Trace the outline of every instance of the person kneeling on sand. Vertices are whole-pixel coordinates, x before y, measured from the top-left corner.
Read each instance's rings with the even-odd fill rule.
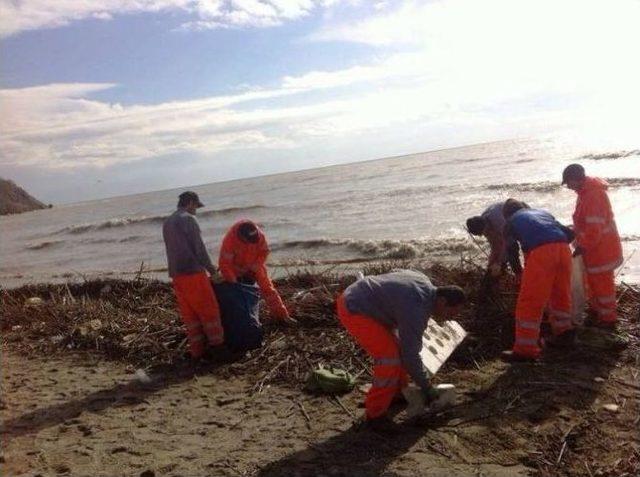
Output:
[[[241,220],[232,226],[226,234],[223,240],[219,257],[219,269],[225,281],[232,283],[240,282],[247,283],[257,283],[269,309],[271,316],[277,320],[289,324],[295,324],[296,320],[290,317],[287,309],[269,277],[266,267],[266,261],[270,252],[264,232],[253,222],[249,220]]]
[[[430,317],[448,318],[458,314],[466,300],[463,290],[456,286],[434,286],[426,275],[412,270],[400,270],[389,273],[362,278],[351,285],[337,298],[337,311],[339,319],[346,329],[374,360],[373,382],[365,400],[365,419],[372,423],[385,422],[385,416],[391,403],[408,383],[410,377],[421,388],[426,403],[430,403],[437,397],[420,356],[425,331]]]
[[[571,252],[569,244],[573,239],[573,234],[569,228],[561,224],[549,213],[543,210],[526,208],[523,203],[510,198],[505,203],[503,210],[506,221],[506,233],[514,239],[519,241],[525,256],[525,264],[515,312],[515,342],[512,350],[503,352],[503,359],[510,361],[525,361],[537,359],[541,353],[540,327],[543,311],[547,308],[553,336],[549,341],[554,344],[567,346],[573,344],[575,336],[571,313]]]
[[[187,191],[179,195],[177,210],[164,221],[163,233],[168,263],[168,273],[172,281],[181,317],[185,326],[189,345],[189,352],[194,359],[200,359],[208,353],[213,354],[223,350],[224,333],[221,322],[218,304],[207,273],[215,276],[216,272],[202,240],[200,228],[196,216],[196,209],[204,206],[195,192]],[[214,349],[207,349],[207,344]]]

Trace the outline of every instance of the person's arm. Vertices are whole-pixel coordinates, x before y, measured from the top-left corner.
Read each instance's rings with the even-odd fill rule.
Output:
[[[507,260],[513,272],[517,275],[521,275],[523,270],[520,259],[520,247],[518,243],[515,239],[511,238],[507,245]]]
[[[195,217],[189,216],[184,220],[185,234],[191,246],[197,261],[202,266],[212,275],[216,274],[216,270],[212,262],[201,237],[201,231],[198,223]]]
[[[505,243],[506,243],[501,231],[496,231],[492,228],[490,228],[485,235],[490,245],[490,251],[488,263],[489,269],[496,266],[501,268],[505,258]]]
[[[237,282],[237,277],[233,263],[234,255],[234,241],[231,233],[227,233],[223,240],[220,252],[218,266],[219,264],[219,270],[225,281],[233,283]]]
[[[289,314],[281,298],[269,276],[265,263],[260,263],[255,268],[255,273],[256,281],[266,302],[272,316],[279,320],[290,320]]]
[[[406,319],[401,320],[398,327],[401,360],[404,367],[413,380],[422,390],[425,394],[431,388],[428,371],[424,366],[420,355],[424,330],[423,325],[424,318],[417,316],[415,310],[407,312],[410,314],[405,316]]]
[[[577,245],[586,252],[593,249],[600,243],[602,236],[602,232],[608,221],[608,214],[605,193],[591,194],[584,198],[584,205],[582,209],[582,222],[579,229],[575,230]]]

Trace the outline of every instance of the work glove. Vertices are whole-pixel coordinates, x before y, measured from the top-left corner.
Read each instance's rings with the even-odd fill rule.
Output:
[[[281,318],[281,323],[287,326],[294,326],[298,325],[298,321],[291,317],[287,315],[287,316],[282,319]]]
[[[502,267],[500,264],[494,263],[489,266],[489,273],[492,278],[496,278],[500,276],[502,272]]]
[[[578,246],[574,248],[574,250],[572,256],[575,257],[583,255],[585,252],[584,248],[580,246]]]
[[[430,386],[430,387],[424,390],[423,391],[423,395],[424,403],[425,407],[427,407],[435,401],[439,397],[439,393],[438,392],[435,388]]]

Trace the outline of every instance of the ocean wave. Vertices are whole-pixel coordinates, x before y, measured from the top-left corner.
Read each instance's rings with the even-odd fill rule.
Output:
[[[561,184],[557,182],[545,181],[544,182],[532,183],[517,183],[495,184],[491,184],[484,186],[487,190],[508,191],[531,192],[550,192],[561,189]]]
[[[583,155],[578,158],[578,160],[588,160],[586,159],[595,160],[608,160],[624,158],[632,156],[640,156],[640,149],[636,149],[632,150],[625,150],[612,152],[602,153],[592,153]]]
[[[28,250],[39,250],[51,248],[64,243],[64,241],[62,240],[52,240],[48,241],[45,241],[27,245],[25,248]]]
[[[606,182],[607,181],[611,187],[631,187],[640,186],[640,178],[606,178]]]
[[[483,187],[489,190],[508,191],[531,192],[552,192],[561,189],[562,185],[558,182],[546,181],[541,182],[529,183],[490,184]],[[640,185],[640,178],[605,178],[611,188],[626,187],[634,187]]]
[[[298,249],[303,249],[344,248],[368,257],[376,257],[390,259],[408,259],[417,258],[429,255],[446,255],[466,252],[474,250],[475,246],[471,241],[465,238],[435,239],[420,240],[416,239],[406,240],[369,240],[318,238],[314,239],[277,243],[272,246],[272,250],[279,251]]]
[[[170,215],[156,215],[154,216],[122,217],[109,219],[101,222],[79,224],[66,227],[56,232],[58,234],[80,234],[88,232],[113,228],[123,227],[131,225],[160,224]],[[248,206],[238,206],[204,211],[197,214],[201,218],[240,212],[241,211],[248,211],[266,208],[264,205],[252,205]]]
[[[269,208],[266,206],[258,204],[246,206],[236,206],[219,209],[215,209],[207,211],[199,212],[197,217],[205,217],[235,213],[239,212],[259,210]]]
[[[102,222],[81,224],[65,227],[57,232],[61,233],[80,234],[92,231],[101,230],[139,224],[161,223],[167,216],[144,216],[140,217],[127,217],[110,219]]]
[[[91,244],[97,244],[120,243],[135,242],[145,238],[145,236],[137,235],[130,235],[132,236],[127,236],[119,238],[98,238],[92,239],[82,240],[82,243]]]

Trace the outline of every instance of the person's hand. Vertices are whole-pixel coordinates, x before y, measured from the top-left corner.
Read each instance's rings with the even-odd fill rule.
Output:
[[[517,272],[513,275],[515,276],[515,281],[516,285],[520,286],[522,279],[522,272]]]
[[[214,268],[210,273],[210,278],[212,282],[218,284],[223,282],[224,280],[222,276],[217,269]]]
[[[574,248],[574,250],[572,256],[575,257],[583,255],[585,251],[583,247],[579,246],[578,246]]]
[[[431,404],[438,398],[439,394],[437,390],[433,387],[431,386],[428,388],[423,390],[422,394],[425,406],[429,406]]]
[[[287,315],[287,316],[280,320],[283,325],[288,326],[294,326],[298,325],[298,321],[291,317]]]
[[[496,278],[500,276],[502,272],[502,268],[500,264],[498,264],[494,263],[489,266],[489,273],[491,277]]]

